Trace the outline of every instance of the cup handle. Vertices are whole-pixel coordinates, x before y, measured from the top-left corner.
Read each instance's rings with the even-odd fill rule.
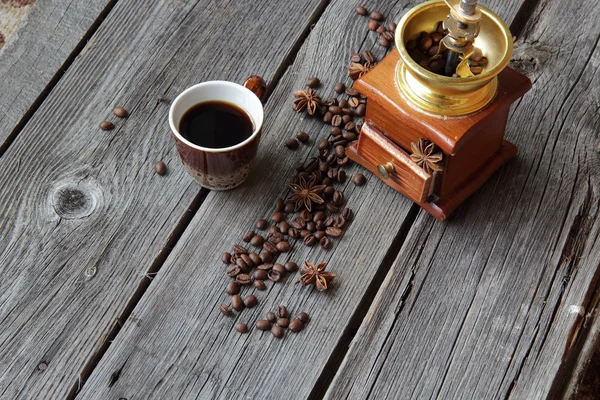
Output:
[[[244,81],[243,86],[247,88],[253,92],[257,96],[262,103],[265,97],[267,86],[265,82],[262,77],[255,75],[250,76]]]

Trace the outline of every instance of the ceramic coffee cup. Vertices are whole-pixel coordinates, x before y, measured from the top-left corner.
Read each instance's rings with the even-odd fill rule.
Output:
[[[209,81],[195,85],[185,90],[172,102],[169,115],[169,122],[182,163],[191,176],[202,186],[212,190],[227,190],[239,186],[247,177],[257,152],[264,116],[262,101],[266,89],[266,85],[263,79],[257,76],[251,76],[241,85],[232,82],[222,81]],[[216,148],[203,147],[193,143],[183,137],[179,130],[181,120],[186,111],[198,104],[209,101],[223,101],[234,105],[246,112],[253,124],[252,134],[246,139],[230,147]]]

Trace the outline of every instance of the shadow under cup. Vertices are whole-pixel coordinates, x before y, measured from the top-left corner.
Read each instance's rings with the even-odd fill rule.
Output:
[[[250,90],[235,83],[224,81],[211,81],[198,84],[187,89],[174,100],[171,106],[169,116],[169,122],[181,161],[190,175],[202,186],[212,190],[227,190],[239,186],[247,177],[257,152],[264,117],[262,104],[258,97]],[[224,101],[235,105],[245,111],[252,121],[253,125],[253,133],[245,140],[233,146],[222,148],[210,148],[199,146],[185,139],[179,131],[180,122],[185,112],[197,104],[209,101]]]

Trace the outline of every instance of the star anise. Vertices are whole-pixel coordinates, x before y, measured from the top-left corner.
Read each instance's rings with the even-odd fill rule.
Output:
[[[288,200],[296,202],[295,209],[297,211],[304,206],[307,210],[311,211],[312,207],[312,203],[322,204],[324,201],[319,195],[325,189],[326,185],[315,185],[316,177],[314,176],[307,182],[304,177],[300,177],[298,184],[292,183],[289,184],[293,192],[288,198]]]
[[[307,89],[305,90],[299,90],[294,92],[293,108],[296,112],[300,112],[306,109],[307,113],[312,116],[316,113],[319,108],[321,104],[321,100],[314,89]]]
[[[310,284],[314,284],[318,291],[322,291],[326,290],[328,283],[334,279],[335,275],[331,272],[325,271],[327,263],[321,263],[316,266],[312,263],[307,262],[309,261],[304,261],[305,267],[301,269],[301,279],[296,283],[301,283],[303,287]]]
[[[422,138],[417,142],[411,142],[411,148],[413,153],[410,156],[413,161],[419,166],[423,168],[426,172],[431,174],[434,170],[439,172],[443,171],[442,163],[443,157],[443,153],[438,149],[436,145],[428,140]]]
[[[353,62],[352,62],[350,66],[347,66],[348,71],[348,75],[351,79],[355,80],[362,77],[365,74],[371,69],[371,64],[368,60],[364,64]]]

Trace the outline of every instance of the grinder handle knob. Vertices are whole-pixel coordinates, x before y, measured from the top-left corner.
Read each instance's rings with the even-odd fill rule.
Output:
[[[377,169],[379,174],[382,179],[388,179],[390,173],[394,172],[394,167],[392,163],[390,162],[385,163],[387,164],[381,164],[377,166]]]

